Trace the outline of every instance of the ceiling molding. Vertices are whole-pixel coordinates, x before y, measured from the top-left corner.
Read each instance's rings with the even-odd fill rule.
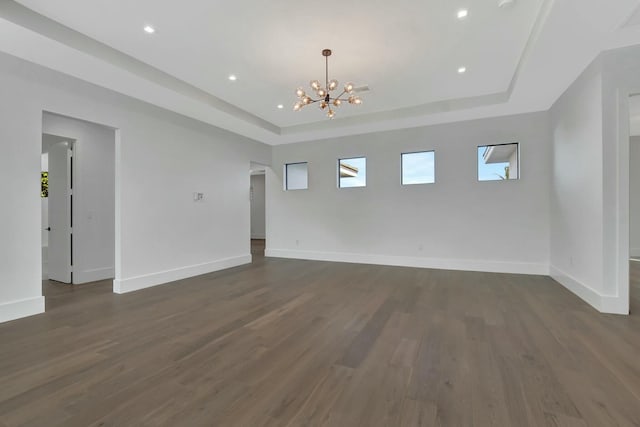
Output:
[[[276,134],[280,133],[279,127],[188,83],[143,62],[135,58],[44,16],[12,0],[0,1],[0,15],[6,20],[68,46],[109,63],[151,82],[175,91],[208,105],[251,124]]]
[[[350,117],[280,128],[274,124],[252,114],[213,95],[150,65],[38,13],[12,0],[0,3],[0,15],[8,21],[91,56],[95,57],[153,83],[167,88],[233,116],[251,125],[259,127],[275,135],[286,135],[290,136],[329,128],[346,127],[413,117],[423,116],[507,102],[515,84],[526,50],[530,48],[531,40],[527,42],[507,91],[500,93],[464,98],[444,100],[388,111],[384,111]],[[543,13],[539,13],[533,29],[540,27]],[[545,0],[541,11],[545,11],[553,0]]]
[[[403,108],[343,118],[333,119],[331,121],[317,122],[281,128],[281,135],[287,135],[324,130],[330,127],[360,125],[388,120],[394,120],[413,117],[425,116],[435,114],[476,108],[482,106],[487,106],[504,103],[509,100],[518,80],[521,70],[533,47],[535,41],[542,30],[543,25],[551,10],[555,0],[544,0],[520,57],[506,91],[502,92],[472,97],[460,98],[439,101]]]
[[[300,133],[317,131],[337,127],[343,127],[357,125],[363,125],[413,117],[417,117],[460,110],[478,108],[476,107],[498,104],[508,101],[510,93],[504,92],[495,94],[473,97],[456,99],[441,101],[388,111],[384,111],[345,118],[332,119],[331,121],[325,121],[282,128],[281,135],[294,135]]]
[[[31,43],[32,50],[10,45],[11,41],[0,42],[0,49],[7,53],[195,119],[262,142],[273,145],[449,122],[546,110],[559,96],[571,80],[603,49],[634,45],[640,43],[640,26],[624,27],[637,12],[636,5],[630,8],[631,0],[622,2],[610,13],[599,27],[592,29],[588,24],[600,18],[604,0],[588,7],[588,19],[581,21],[587,36],[583,42],[578,33],[568,41],[556,39],[559,30],[564,27],[571,5],[553,0],[543,0],[515,67],[510,82],[503,92],[437,101],[413,106],[291,126],[280,127],[189,83],[38,13],[12,0],[0,1],[0,17],[17,27],[9,29]],[[46,48],[54,48],[64,53],[64,58],[86,65],[77,70],[52,55],[47,56]],[[601,41],[603,46],[585,48],[584,44],[595,40]],[[621,28],[621,30],[605,32],[604,28]],[[552,65],[563,72],[551,72]],[[558,52],[548,50],[559,45]],[[549,59],[559,63],[546,64]],[[118,78],[113,82],[109,73]]]

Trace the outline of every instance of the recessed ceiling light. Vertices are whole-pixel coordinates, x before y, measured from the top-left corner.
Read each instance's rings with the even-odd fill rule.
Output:
[[[458,72],[459,74],[463,74],[467,71],[466,67],[463,66],[458,68]]]
[[[229,75],[228,79],[231,81],[235,81],[237,80],[237,76],[233,74]]]
[[[144,31],[149,34],[151,34],[155,33],[155,28],[149,25],[147,25],[144,27]]]
[[[468,10],[466,9],[460,9],[459,11],[458,9],[457,15],[458,19],[463,19],[467,17],[468,15]]]
[[[282,104],[280,104],[278,105],[277,106],[278,109],[283,109],[284,107],[284,105]]]

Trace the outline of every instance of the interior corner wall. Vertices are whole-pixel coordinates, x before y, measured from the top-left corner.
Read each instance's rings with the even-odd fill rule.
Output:
[[[258,175],[251,175],[251,188],[252,192],[251,203],[251,239],[265,239],[266,235],[265,228],[265,174],[260,174]]]
[[[629,160],[630,166],[630,189],[629,193],[630,201],[630,216],[629,220],[630,232],[630,256],[636,258],[640,258],[640,136],[635,136],[630,138],[630,156]]]
[[[42,132],[75,140],[73,151],[73,283],[78,284],[114,278],[115,270],[115,130],[105,126],[44,112]]]
[[[41,215],[40,186],[42,116],[45,111],[117,128],[116,159],[116,262],[117,269],[113,290],[126,292],[224,268],[250,262],[249,164],[252,160],[268,165],[271,159],[271,147],[170,112],[8,55],[0,53],[0,81],[3,87],[0,102],[0,139],[3,145],[3,154],[0,158],[0,191],[9,209],[0,209],[0,322],[42,312],[44,308],[41,286]],[[194,202],[193,192],[204,192],[204,201]]]
[[[609,293],[613,294],[611,312],[629,314],[630,287],[629,283],[630,215],[630,126],[629,95],[640,93],[640,45],[605,52],[601,55],[603,59],[603,158],[604,170],[603,177],[605,198],[603,202],[604,222],[604,283]]]
[[[550,137],[548,116],[546,112],[376,133],[273,147],[272,168],[267,170],[267,256],[464,270],[542,274],[549,274],[549,213]],[[479,182],[477,175],[477,146],[519,141],[521,163],[519,180]],[[401,186],[401,153],[435,149],[436,184]],[[337,159],[358,156],[367,157],[367,187],[337,189]],[[309,190],[283,191],[283,164],[308,161]]]
[[[551,124],[553,139],[551,201],[551,275],[556,280],[601,311],[607,292],[603,285],[603,158],[602,61],[596,59],[558,100],[551,109]]]

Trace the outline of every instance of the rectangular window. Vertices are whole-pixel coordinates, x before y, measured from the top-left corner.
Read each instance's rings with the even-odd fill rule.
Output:
[[[434,151],[425,151],[423,152],[403,153],[401,157],[402,185],[425,184],[430,184],[435,183],[435,155]]]
[[[301,190],[308,189],[308,162],[301,162],[299,163],[293,163],[285,165],[285,190]]]
[[[366,187],[366,158],[362,157],[356,158],[340,159],[338,162],[338,176],[339,188]]]
[[[483,146],[478,146],[478,181],[515,180],[519,179],[519,143],[504,144]]]

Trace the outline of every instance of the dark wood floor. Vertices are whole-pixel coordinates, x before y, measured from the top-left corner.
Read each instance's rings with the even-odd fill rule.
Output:
[[[0,426],[304,426],[640,426],[640,316],[601,315],[546,277],[447,271],[260,258],[253,264],[124,295],[112,295],[109,284],[99,284],[76,291],[58,289],[48,313],[0,325]]]

